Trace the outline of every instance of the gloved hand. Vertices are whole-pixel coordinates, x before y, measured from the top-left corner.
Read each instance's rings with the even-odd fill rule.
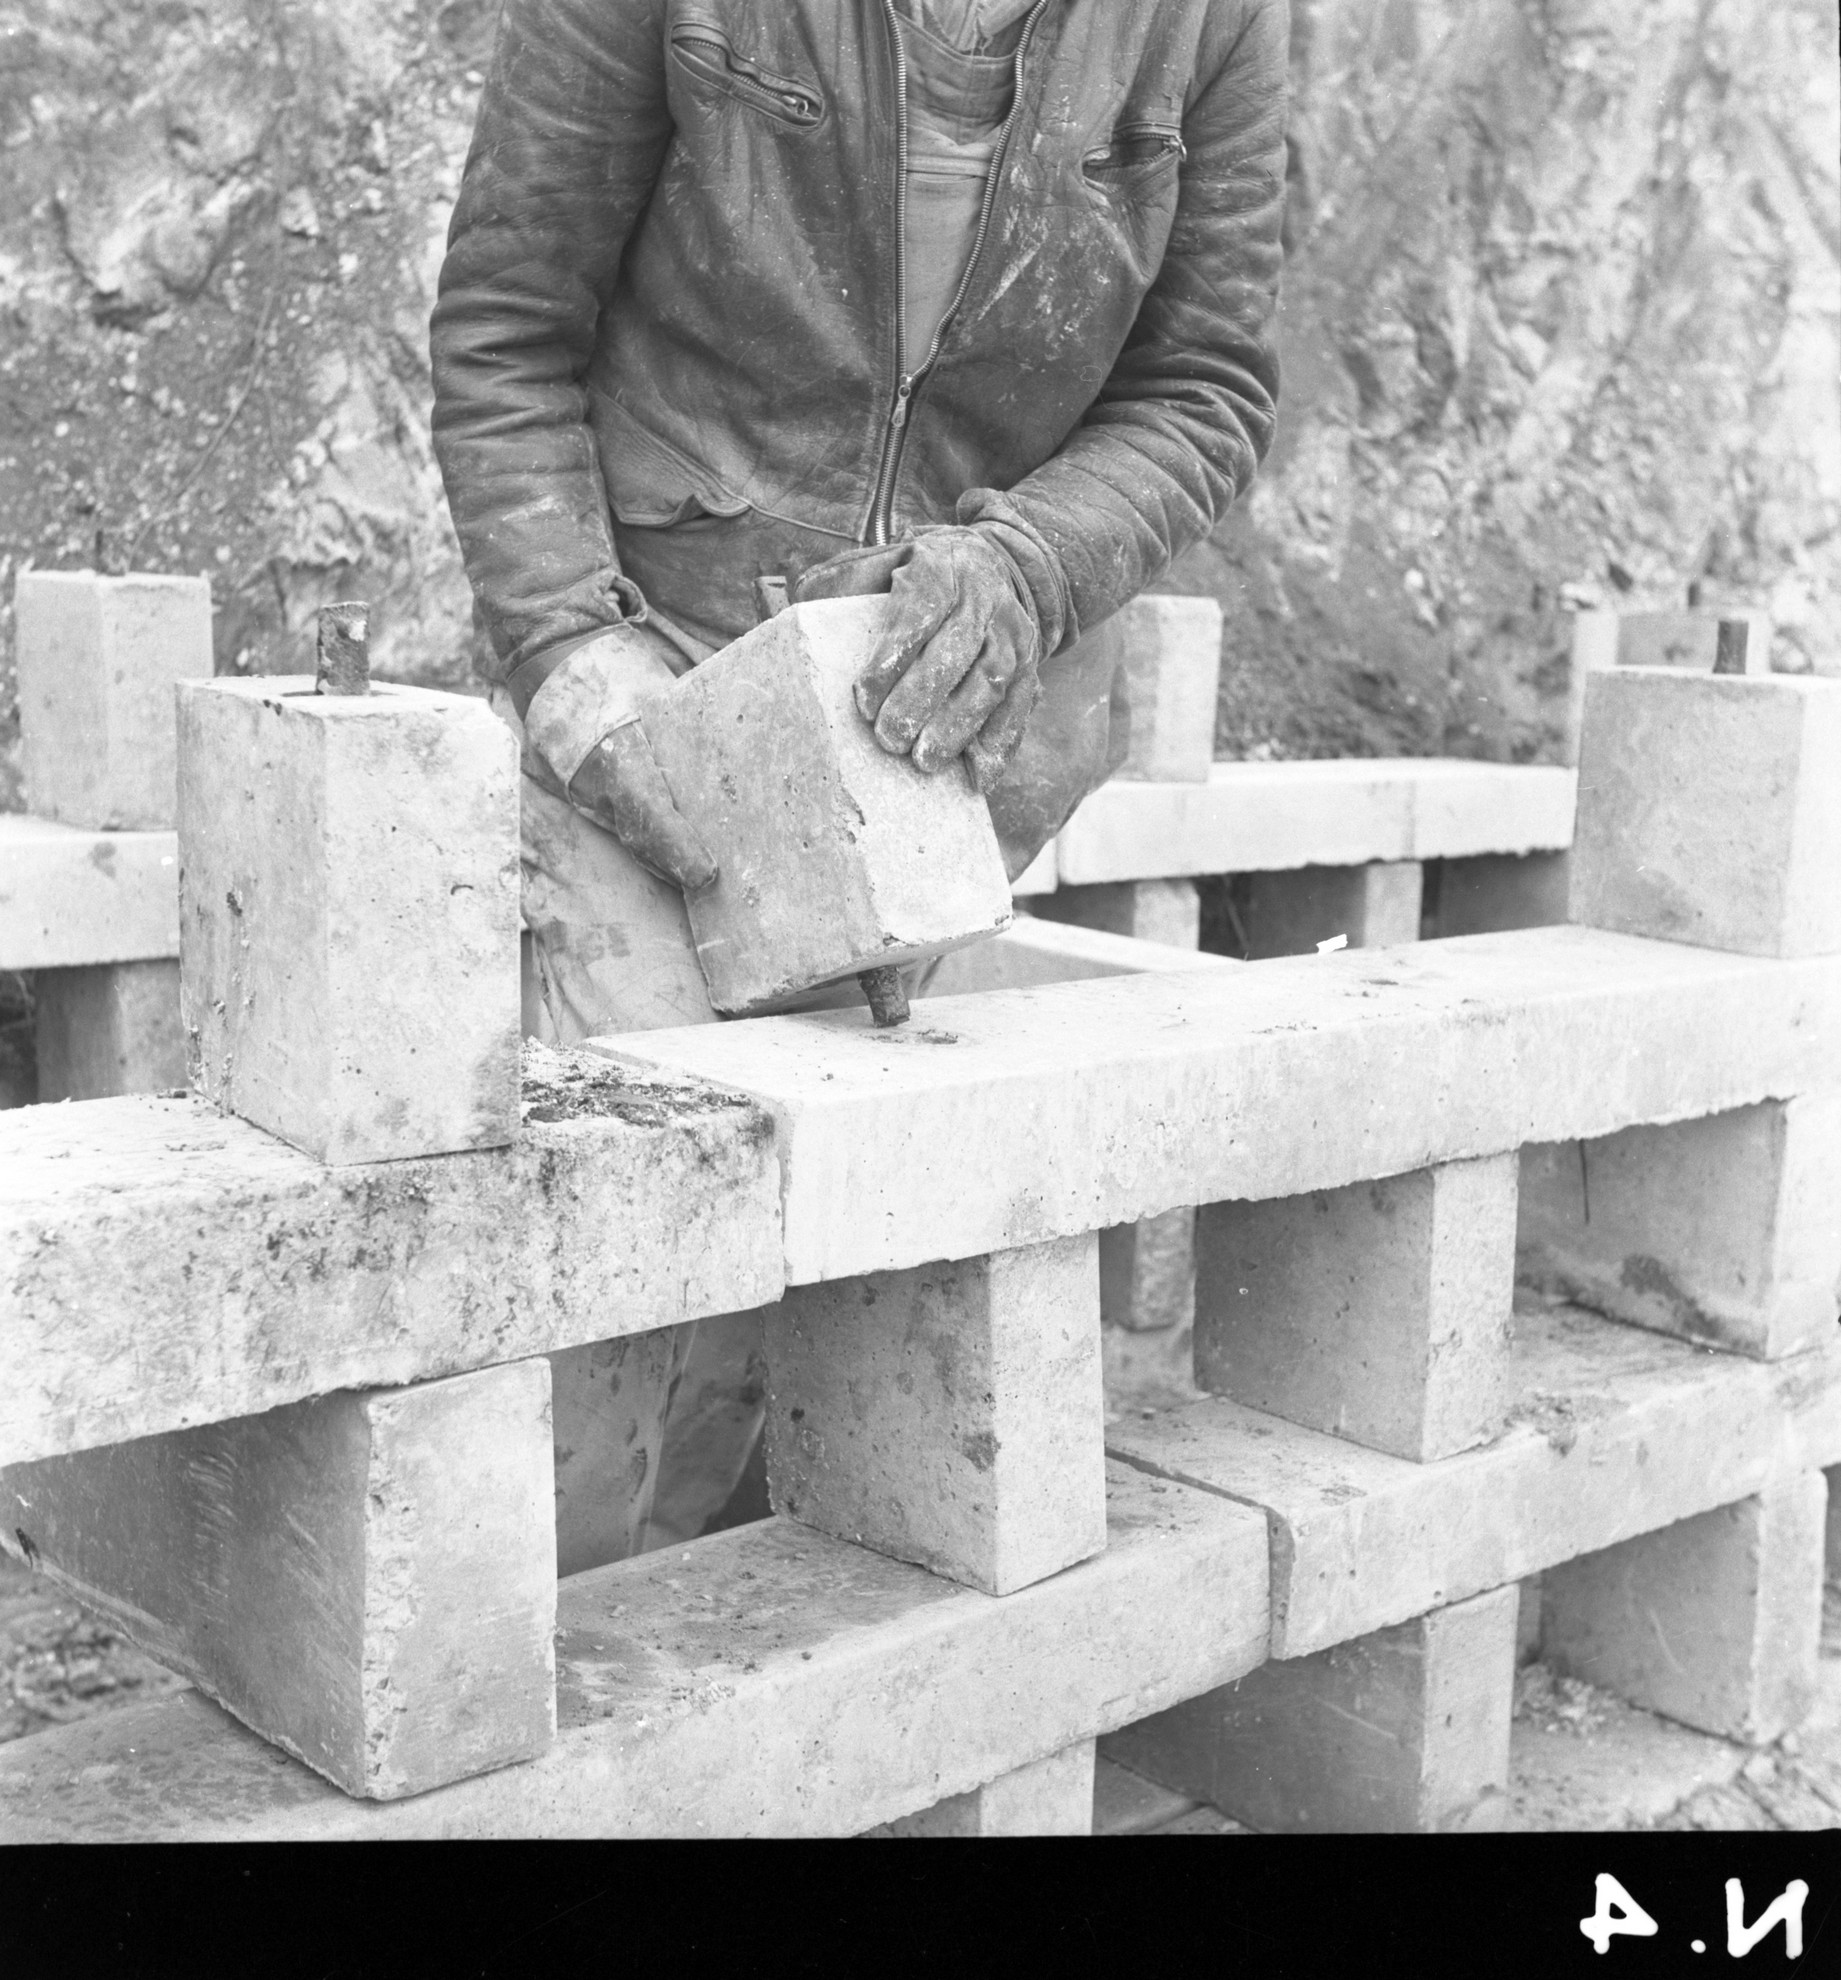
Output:
[[[974,788],[987,793],[1015,754],[1038,694],[1043,638],[1035,601],[1014,561],[989,533],[974,526],[943,526],[888,549],[851,553],[808,572],[795,589],[800,600],[890,589],[891,606],[882,638],[855,686],[856,705],[885,751],[909,755],[917,768],[931,775],[962,756]]]
[[[670,641],[644,624],[616,627],[570,652],[532,697],[523,722],[527,741],[578,811],[617,838],[640,864],[688,893],[706,887],[718,877],[715,860],[675,802],[639,724],[638,701],[682,672],[686,659]]]

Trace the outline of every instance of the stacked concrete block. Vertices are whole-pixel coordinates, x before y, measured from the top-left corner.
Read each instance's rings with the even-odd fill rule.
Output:
[[[28,805],[40,819],[101,834],[170,832],[175,818],[175,683],[211,676],[211,595],[205,578],[140,575],[109,577],[83,572],[24,572],[15,587],[22,756]],[[178,1017],[178,968],[169,953],[124,967],[109,960],[105,934],[99,950],[81,959],[88,968],[44,969],[35,978],[41,1101],[93,1098],[179,1086],[186,1072]],[[139,846],[120,853],[104,838],[89,849],[104,878]],[[67,915],[73,904],[65,898],[54,910]]]
[[[1200,941],[1200,901],[1195,882],[1184,879],[1157,879],[1144,881],[1103,883],[1089,886],[1063,886],[1032,904],[1034,917],[1138,940],[1195,950]]]
[[[28,805],[39,816],[94,829],[137,831],[171,829],[175,809],[174,685],[212,675],[211,602],[206,578],[137,575],[112,577],[82,572],[23,572],[15,587],[22,750]]]
[[[1841,953],[1841,683],[1622,667],[1590,676],[1571,887],[1572,920],[1699,947],[1784,958]],[[1618,1318],[1764,1357],[1794,1352],[1830,1336],[1841,1305],[1841,1086],[1830,1080],[1811,1090],[1703,1119],[1654,1125],[1530,1154],[1524,1168],[1523,1269],[1537,1282]]]
[[[185,1067],[185,1038],[181,1022],[176,961],[150,961],[99,965],[42,973],[35,989],[39,1103],[88,1099],[182,1086]]]
[[[1569,914],[1573,922],[1665,940],[1771,957],[1827,955],[1841,947],[1841,682],[1810,677],[1735,678],[1647,669],[1621,669],[1589,676]]]
[[[257,1416],[0,1470],[4,1542],[253,1727],[353,1795],[392,1799],[539,1754],[554,1735],[554,1530],[548,1368],[541,1358],[405,1389],[346,1392]]]
[[[1194,1353],[1196,1380],[1205,1390],[1377,1449],[1422,1462],[1449,1456],[1495,1437],[1508,1407],[1508,1354],[1514,1273],[1517,1165],[1513,1154],[1456,1163],[1307,1196],[1208,1205],[1201,1216]]]
[[[1116,1733],[1103,1744],[1106,1756],[1213,1806],[1260,1831],[1296,1833],[1481,1832],[1503,1826],[1519,1591],[1506,1586],[1304,1659],[1268,1662],[1245,1678]]]
[[[1556,1668],[1618,1693],[1644,1707],[1710,1733],[1755,1744],[1769,1744],[1800,1724],[1814,1699],[1820,1631],[1827,1488],[1821,1471],[1805,1471],[1781,1480],[1749,1498],[1572,1561],[1542,1577],[1542,1655]]]
[[[1419,940],[1424,869],[1419,861],[1385,861],[1345,867],[1313,867],[1249,875],[1242,912],[1250,960],[1311,953],[1325,943],[1341,939],[1350,947],[1388,946]]]
[[[1520,855],[1491,854],[1444,860],[1439,866],[1435,933],[1439,938],[1561,924],[1568,919],[1569,855],[1565,852],[1537,852]]]
[[[1206,783],[1212,762],[1223,623],[1222,608],[1212,598],[1146,594],[1129,603],[1118,616],[1117,635],[1130,715],[1130,741],[1127,755],[1114,775],[1127,781]]]
[[[1039,1761],[1007,1773],[977,1789],[945,1799],[912,1816],[902,1818],[871,1833],[882,1837],[935,1838],[1086,1836],[1092,1833],[1096,1743],[1085,1739]]]
[[[319,694],[309,676],[194,683],[180,690],[180,870],[183,1006],[193,1083],[204,1097],[330,1163],[386,1160],[507,1144],[517,1129],[520,1013],[517,751],[509,730],[477,698],[385,685],[364,694]]]
[[[1090,1235],[953,1262],[799,1288],[767,1314],[765,1340],[770,1377],[766,1466],[775,1510],[992,1595],[1010,1594],[1096,1553],[1105,1546],[1103,1427],[1096,1246]]]
[[[764,1011],[820,985],[876,968],[923,960],[990,935],[1011,920],[1010,889],[987,806],[956,768],[931,776],[881,749],[853,703],[853,685],[875,643],[887,600],[859,598],[791,606],[651,698],[644,714],[645,732],[668,784],[718,863],[717,879],[687,898],[690,924],[715,1010],[732,1016]]]
[[[1769,1360],[1832,1340],[1841,1308],[1841,1088],[1667,1125],[1631,1127],[1609,1137],[1524,1150],[1518,1270],[1527,1284],[1623,1321]]]

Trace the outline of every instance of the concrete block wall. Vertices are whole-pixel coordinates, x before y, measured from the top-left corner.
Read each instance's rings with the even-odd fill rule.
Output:
[[[1639,1690],[1628,1594],[1666,1583],[1710,1649],[1694,1683],[1747,1738],[1795,1713],[1822,1522],[1810,1481],[1841,1460],[1841,1362],[1832,1339],[1714,1357],[1659,1330],[1561,1307],[1502,1336],[1499,1292],[1513,1266],[1518,1152],[1821,1097],[1841,1086],[1841,959],[1752,953],[1575,926],[1234,965],[1071,927],[1058,981],[1046,926],[1000,950],[999,988],[935,997],[895,1034],[851,1010],[600,1040],[532,1099],[514,1145],[328,1169],[252,1124],[175,1098],[26,1113],[0,1139],[1,1344],[15,1372],[0,1418],[0,1484],[31,1499],[40,1564],[110,1592],[58,1507],[85,1504],[84,1548],[112,1536],[95,1454],[362,1389],[401,1397],[602,1338],[768,1304],[775,1519],[556,1581],[555,1741],[504,1767],[453,1740],[451,1776],[401,1800],[275,1763],[284,1717],[260,1699],[232,1702],[253,1733],[184,1698],[137,1716],[132,1750],[77,1726],[0,1757],[0,1788],[42,1835],[839,1834],[909,1823],[957,1833],[1067,1825],[1097,1738],[1138,1743],[1262,1826],[1487,1826],[1495,1809],[1520,1580],[1580,1563],[1542,1621],[1552,1644]],[[1274,1300],[1270,1321],[1312,1343],[1300,1387],[1238,1386],[1247,1355],[1224,1321],[1201,1402],[1095,1436],[1100,1233],[1197,1205],[1310,1206],[1325,1201],[1317,1271]],[[1338,1802],[1337,1709],[1353,1698],[1392,1756],[1384,1793]],[[1334,1385],[1379,1336],[1420,1341],[1372,1426]],[[1389,1301],[1372,1308],[1335,1258],[1355,1242],[1386,1258]],[[402,1573],[385,1553],[357,1576],[359,1614],[390,1613]],[[256,1663],[295,1633],[286,1600],[247,1625]],[[165,1800],[119,1792],[121,1766],[183,1785]],[[487,1608],[514,1570],[496,1555],[470,1570]],[[278,1696],[295,1710],[324,1680],[282,1672]],[[937,1531],[902,1527],[931,1480]],[[1663,1271],[1690,1271],[1665,1230],[1649,1234]],[[1631,1566],[1590,1557],[1665,1533]],[[1716,1596],[1735,1625],[1708,1632],[1694,1605]],[[1263,1256],[1257,1229],[1225,1261],[1230,1274]],[[358,1653],[387,1686],[391,1652]],[[1780,1225],[1808,1194],[1771,1196]],[[1213,1278],[1211,1313],[1239,1295]]]

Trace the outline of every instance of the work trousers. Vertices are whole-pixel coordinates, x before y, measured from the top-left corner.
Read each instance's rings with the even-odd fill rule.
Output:
[[[558,1352],[552,1363],[559,1573],[567,1574],[696,1536],[734,1494],[764,1417],[766,1382],[760,1311],[753,1310]],[[526,933],[525,1030],[545,1043],[565,1047],[598,1036],[715,1021],[679,890],[647,873],[612,836],[584,818],[558,793],[549,774],[526,748],[521,807],[522,907]],[[1020,753],[989,802],[1012,877],[1058,830],[1078,798],[1109,776],[1129,746],[1114,627],[1108,624],[1044,666],[1044,688]],[[523,738],[508,698],[500,690],[492,705]],[[815,1005],[854,994],[815,992]]]

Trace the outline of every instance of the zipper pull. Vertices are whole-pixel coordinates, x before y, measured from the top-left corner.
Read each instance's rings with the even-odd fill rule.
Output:
[[[895,405],[891,413],[889,423],[891,428],[899,429],[905,426],[914,381],[911,376],[901,380],[898,386]]]

